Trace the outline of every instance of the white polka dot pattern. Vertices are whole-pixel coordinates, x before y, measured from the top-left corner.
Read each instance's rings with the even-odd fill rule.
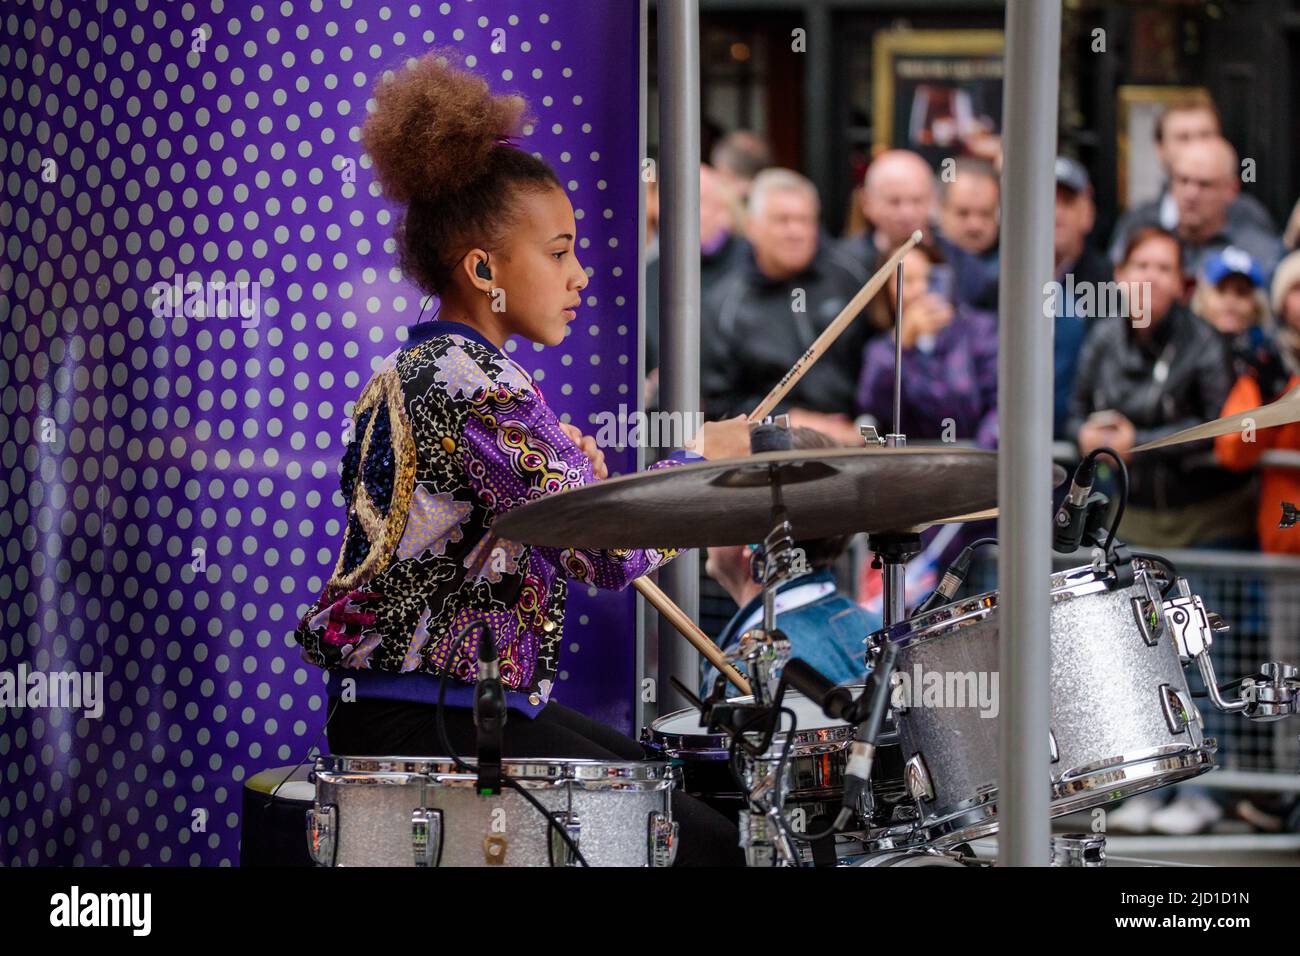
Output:
[[[635,398],[637,147],[636,6],[600,0],[382,3],[371,0],[284,0],[278,3],[14,0],[0,9],[0,150],[6,171],[0,196],[0,353],[0,607],[0,670],[103,672],[104,714],[88,719],[79,708],[0,709],[0,865],[231,865],[237,863],[241,784],[266,767],[296,762],[317,741],[325,711],[324,675],[301,662],[290,632],[334,564],[341,533],[338,471],[352,402],[379,359],[401,342],[422,298],[394,266],[393,211],[380,197],[358,139],[375,77],[436,44],[452,43],[495,88],[522,91],[540,121],[521,144],[548,159],[571,193],[590,281],[580,324],[562,346],[539,355],[528,342],[511,343],[513,356],[542,381],[549,400],[576,423]],[[572,588],[566,675],[557,698],[629,729],[633,670],[631,594],[592,596]],[[247,284],[259,317],[159,306],[160,291],[176,282]],[[611,466],[628,470],[633,458],[614,454]]]

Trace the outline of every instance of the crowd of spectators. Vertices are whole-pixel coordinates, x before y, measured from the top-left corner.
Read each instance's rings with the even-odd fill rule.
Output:
[[[1053,322],[1054,436],[1083,454],[1101,445],[1116,449],[1127,462],[1131,488],[1120,536],[1135,546],[1229,548],[1300,554],[1300,533],[1277,529],[1283,502],[1300,499],[1300,425],[1240,433],[1133,455],[1134,447],[1200,423],[1267,404],[1300,387],[1300,204],[1283,232],[1258,200],[1242,189],[1241,167],[1211,102],[1200,99],[1169,105],[1157,124],[1153,148],[1168,176],[1159,198],[1122,212],[1111,237],[1093,234],[1098,217],[1090,174],[1076,159],[1057,159],[1053,281],[1044,290],[1043,320]],[[919,229],[924,240],[904,258],[902,428],[909,438],[996,447],[999,248],[1000,175],[998,162],[960,156],[936,169],[915,153],[892,149],[874,157],[855,196],[857,232],[837,237],[827,232],[816,185],[795,170],[773,167],[767,145],[750,131],[723,137],[701,170],[701,393],[707,417],[749,413],[887,257]],[[845,444],[861,444],[860,426],[874,423],[882,434],[892,426],[895,282],[890,282],[776,410]],[[656,402],[658,356],[657,245],[652,204],[648,296],[648,404]]]

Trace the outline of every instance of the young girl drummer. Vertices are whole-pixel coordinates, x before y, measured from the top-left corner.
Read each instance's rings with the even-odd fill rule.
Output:
[[[403,274],[441,302],[437,320],[409,325],[407,343],[384,360],[354,404],[353,437],[344,456],[341,483],[348,518],[337,563],[324,589],[294,631],[305,660],[329,670],[329,751],[341,755],[444,755],[435,722],[441,675],[445,675],[445,724],[451,745],[462,755],[475,752],[472,706],[479,634],[493,635],[510,712],[503,738],[503,756],[639,760],[643,753],[636,741],[550,699],[564,634],[566,579],[615,590],[672,559],[674,551],[541,548],[494,538],[489,533],[494,517],[530,500],[606,477],[603,456],[591,438],[559,420],[530,376],[505,353],[511,335],[552,347],[562,342],[589,280],[577,258],[575,214],[564,189],[547,163],[505,141],[524,126],[527,105],[520,97],[492,95],[483,79],[455,65],[455,52],[438,49],[375,83],[376,108],[363,127],[362,140],[385,196],[406,207],[395,234]],[[739,861],[735,830],[719,813],[676,793],[673,808],[682,827],[679,862]],[[747,455],[748,431],[743,418],[703,426],[700,447],[706,458]]]

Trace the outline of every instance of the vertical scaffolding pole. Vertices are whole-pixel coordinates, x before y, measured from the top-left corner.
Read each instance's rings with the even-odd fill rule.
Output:
[[[1057,0],[1008,0],[1006,9],[1001,262],[999,285],[999,569],[1000,607],[999,864],[1013,866],[1046,866],[1050,859],[1049,797],[1051,496],[1050,479],[1053,396],[1052,323],[1043,316],[1043,286],[1053,278],[1054,160],[1056,149],[1061,10]]]
[[[660,135],[659,179],[660,231],[661,408],[692,422],[700,407],[700,272],[699,197],[700,135],[699,30],[698,0],[661,0],[658,4],[658,63]],[[690,688],[698,684],[698,653],[674,634],[659,641],[657,689],[660,714],[688,704],[671,686],[668,677],[675,676]],[[699,552],[691,550],[678,557],[661,571],[661,586],[689,617],[699,619]]]

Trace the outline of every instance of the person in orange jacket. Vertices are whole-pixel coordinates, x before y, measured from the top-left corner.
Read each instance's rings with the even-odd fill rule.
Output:
[[[1264,451],[1281,450],[1295,453],[1295,464],[1282,463],[1262,466],[1257,526],[1262,550],[1271,553],[1300,554],[1300,527],[1279,528],[1284,502],[1300,505],[1300,422],[1246,433],[1236,432],[1215,439],[1215,455],[1223,466],[1241,472],[1258,467]],[[1240,376],[1225,403],[1222,416],[1237,415],[1271,402],[1300,387],[1300,250],[1286,257],[1276,269],[1272,284],[1271,304],[1278,321],[1275,363],[1263,363]],[[1275,368],[1271,375],[1267,367],[1271,364]]]

